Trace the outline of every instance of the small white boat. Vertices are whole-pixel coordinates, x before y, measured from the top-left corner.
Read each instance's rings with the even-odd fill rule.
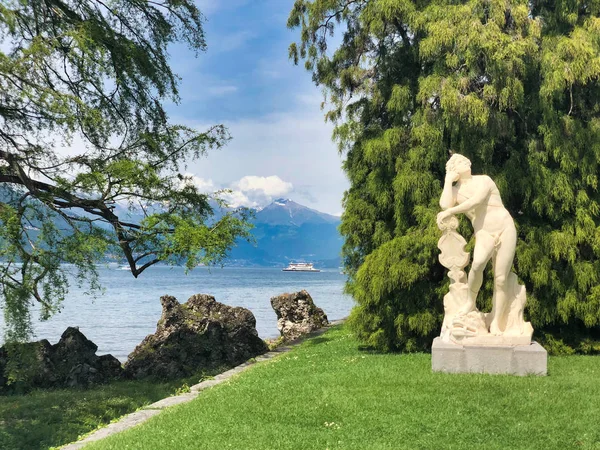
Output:
[[[320,272],[320,270],[314,268],[312,263],[290,263],[287,267],[282,269],[282,271],[297,272]]]
[[[123,266],[119,266],[117,270],[127,271],[131,271],[131,267],[127,265],[121,265]]]

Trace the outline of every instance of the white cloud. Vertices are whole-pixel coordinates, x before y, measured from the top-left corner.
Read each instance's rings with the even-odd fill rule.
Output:
[[[233,184],[233,187],[243,192],[254,191],[261,192],[268,196],[275,197],[279,197],[287,194],[293,190],[293,185],[291,183],[283,181],[280,177],[274,175],[272,176],[263,177],[255,176],[246,176]]]
[[[255,208],[261,206],[257,202],[250,199],[243,193],[239,191],[233,191],[221,194],[220,196],[229,206],[233,208],[244,207]]]
[[[190,184],[197,187],[200,192],[207,193],[213,193],[217,191],[225,191],[218,195],[231,207],[245,207],[256,208],[263,207],[272,202],[275,198],[283,196],[293,191],[293,185],[283,180],[279,177],[275,175],[265,177],[257,176],[245,176],[235,182],[216,185],[212,179],[206,179],[190,173],[186,173],[182,182],[182,186]]]
[[[317,104],[310,105],[299,101],[291,111],[249,118],[224,121],[233,138],[225,147],[189,164],[189,170],[201,177],[213,179],[217,186],[227,187],[244,194],[247,201],[240,196],[236,200],[247,206],[264,206],[271,200],[278,197],[289,197],[300,203],[327,213],[339,213],[344,190],[348,188],[348,182],[341,168],[342,160],[331,138],[332,125],[324,122],[323,113]],[[201,123],[174,117],[175,122],[184,123],[200,130],[208,129],[210,122]],[[264,181],[275,175],[280,179],[281,183]],[[250,191],[251,186],[260,186],[269,190]],[[282,183],[290,183],[291,187],[286,193]],[[262,180],[248,179],[249,174]],[[240,186],[249,189],[242,192]]]
[[[184,176],[183,185],[190,184],[196,187],[200,192],[207,193],[211,193],[215,191],[216,187],[211,179],[205,179],[201,178],[187,172]]]
[[[250,176],[245,176],[229,185],[230,192],[222,195],[222,198],[232,207],[238,207],[242,206],[255,208],[259,207],[263,207],[271,203],[274,199],[288,194],[293,191],[293,187],[292,183],[286,182],[276,175],[266,176]]]

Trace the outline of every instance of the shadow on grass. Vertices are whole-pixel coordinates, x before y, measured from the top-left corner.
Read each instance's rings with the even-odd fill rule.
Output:
[[[431,349],[427,350],[423,349],[409,352],[395,351],[384,351],[376,349],[376,348],[365,345],[360,345],[356,346],[358,351],[365,354],[378,355],[399,355],[418,354],[422,354],[431,355]]]
[[[359,344],[357,347],[357,350],[362,353],[368,354],[379,355],[385,355],[394,354],[394,352],[385,352],[377,349],[373,347],[367,345],[363,345]],[[401,352],[397,352],[397,354],[401,354]]]
[[[0,396],[0,450],[34,450],[63,445],[76,440],[81,436],[109,423],[115,419],[176,393],[182,386],[195,384],[208,376],[218,374],[220,370],[209,373],[199,373],[187,378],[170,381],[116,381],[108,384],[94,386],[87,389],[77,388],[49,390],[35,390],[23,395],[17,394]]]

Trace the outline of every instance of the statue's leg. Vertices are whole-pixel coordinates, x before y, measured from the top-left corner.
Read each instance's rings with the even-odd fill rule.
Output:
[[[476,234],[475,238],[476,242],[473,254],[473,261],[468,276],[468,283],[469,289],[468,298],[468,302],[460,309],[459,314],[467,314],[475,309],[477,295],[481,287],[483,279],[483,272],[492,255],[494,248],[494,238],[486,232],[481,231]]]
[[[508,285],[509,276],[512,266],[515,253],[517,238],[515,226],[511,224],[502,233],[497,251],[494,257],[494,303],[492,307],[490,327],[490,333],[496,335],[502,335],[501,324],[505,326],[509,310],[508,304],[511,299],[509,298]]]

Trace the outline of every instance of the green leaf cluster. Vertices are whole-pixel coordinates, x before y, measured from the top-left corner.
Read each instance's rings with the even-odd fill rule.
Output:
[[[499,187],[505,205],[515,219],[518,230],[518,245],[514,268],[528,290],[527,315],[536,330],[537,338],[552,342],[556,351],[595,351],[600,335],[600,195],[598,188],[600,148],[600,4],[580,1],[468,0],[296,0],[287,25],[300,29],[300,40],[290,46],[290,56],[297,62],[303,58],[315,81],[325,91],[326,118],[336,124],[334,135],[345,158],[344,167],[351,184],[345,195],[341,231],[345,238],[343,255],[350,278],[346,288],[358,303],[351,315],[351,326],[364,343],[382,350],[426,350],[439,329],[443,315],[442,298],[449,282],[437,260],[439,232],[434,221],[444,176],[444,165],[452,151],[463,154],[473,162],[473,172],[491,176]],[[492,287],[489,281],[484,287],[480,309],[489,308]],[[327,47],[336,29],[341,37],[334,49]],[[470,228],[462,223],[461,233],[470,239]]]
[[[216,222],[212,219],[211,196],[218,203],[219,193],[208,195],[198,190],[189,176],[183,175],[186,163],[226,144],[231,137],[221,124],[202,131],[171,122],[164,108],[164,101],[179,102],[178,77],[169,66],[168,45],[182,42],[198,53],[206,48],[202,14],[192,0],[9,0],[0,2],[0,226],[0,299],[7,323],[9,340],[25,339],[30,331],[29,307],[34,300],[42,305],[42,319],[57,311],[69,288],[65,264],[73,264],[76,282],[88,281],[92,292],[99,289],[95,265],[108,254],[127,262],[135,278],[154,263],[185,263],[189,269],[201,262],[208,264],[220,263],[237,237],[248,237],[247,211],[232,212]],[[121,204],[144,211],[143,223],[132,223],[115,212]]]

